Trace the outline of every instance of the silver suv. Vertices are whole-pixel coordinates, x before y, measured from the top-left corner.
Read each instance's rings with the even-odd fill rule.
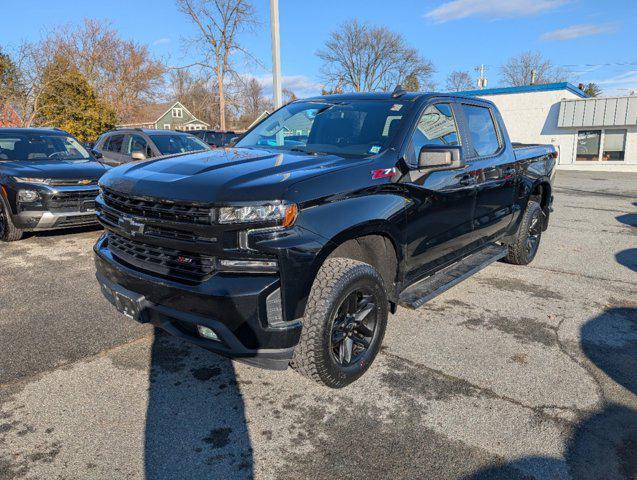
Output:
[[[158,156],[192,152],[212,149],[205,143],[190,133],[167,130],[139,129],[122,129],[109,131],[101,135],[93,147],[93,151],[101,156],[103,162],[112,165],[118,165],[136,160],[142,160]]]

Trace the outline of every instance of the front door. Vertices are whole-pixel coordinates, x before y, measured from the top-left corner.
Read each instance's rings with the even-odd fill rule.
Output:
[[[473,213],[475,201],[475,178],[469,173],[470,167],[464,167],[456,170],[432,171],[417,168],[418,154],[423,146],[460,146],[460,139],[454,109],[450,103],[436,103],[427,106],[421,115],[412,137],[411,144],[407,153],[408,161],[413,167],[405,181],[408,192],[408,201],[413,204],[407,209],[406,228],[406,238],[407,281],[413,280],[450,262],[466,253],[471,241]]]

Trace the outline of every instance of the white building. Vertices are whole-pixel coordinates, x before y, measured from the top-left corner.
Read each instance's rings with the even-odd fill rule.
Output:
[[[524,143],[549,143],[555,145],[559,152],[559,164],[561,168],[622,170],[637,171],[637,96],[589,98],[583,91],[568,83],[548,84],[478,90],[461,93],[479,96],[494,102],[502,114],[512,141]]]

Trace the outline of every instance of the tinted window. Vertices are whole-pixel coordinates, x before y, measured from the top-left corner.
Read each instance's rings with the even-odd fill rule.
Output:
[[[236,144],[237,147],[262,147],[286,149],[297,149],[310,152],[322,152],[343,155],[363,156],[376,154],[386,148],[401,124],[410,104],[397,101],[373,100],[359,100],[355,101],[340,101],[336,103],[322,102],[296,102],[283,107],[259,124]]]
[[[471,139],[472,145],[477,156],[488,156],[497,152],[500,146],[496,129],[489,109],[484,107],[465,105],[463,106]]]
[[[413,145],[415,158],[417,158],[422,147],[430,145],[443,146],[454,146],[459,145],[457,129],[451,108],[449,104],[435,104],[427,107],[419,119],[418,124],[413,136]]]
[[[89,160],[90,157],[86,149],[75,139],[67,135],[31,133],[8,133],[0,132],[0,160],[22,161],[27,160],[39,160],[43,159],[50,160]]]
[[[168,134],[164,135],[151,135],[150,137],[153,142],[162,155],[166,155],[184,153],[203,150],[209,150],[208,146],[195,136],[188,134]]]
[[[105,145],[104,150],[116,153],[120,153],[122,150],[122,146],[124,138],[124,135],[118,135],[114,135],[110,137]]]

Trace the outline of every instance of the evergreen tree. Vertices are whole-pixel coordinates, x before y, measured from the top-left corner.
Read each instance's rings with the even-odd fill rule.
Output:
[[[412,73],[408,75],[407,75],[404,81],[403,88],[407,91],[413,92],[417,92],[420,91],[420,82],[417,75],[413,73]]]
[[[71,65],[66,59],[60,56],[55,56],[47,66],[44,75],[44,86],[39,99],[39,111],[36,121],[37,125],[56,127],[60,128],[76,136],[81,141],[93,141],[103,132],[114,127],[115,121],[115,114],[112,108],[105,104],[97,95],[94,89],[90,87],[86,79],[75,66]]]
[[[597,97],[601,95],[602,91],[600,87],[597,84],[593,83],[588,83],[585,87],[583,91],[590,97]]]

